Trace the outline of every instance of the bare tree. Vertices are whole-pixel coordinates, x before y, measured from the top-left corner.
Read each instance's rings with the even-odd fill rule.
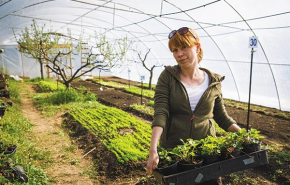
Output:
[[[48,61],[47,67],[54,73],[60,76],[63,82],[68,89],[70,87],[70,83],[75,79],[80,77],[92,71],[97,68],[99,69],[108,70],[118,65],[122,65],[122,61],[127,51],[130,46],[130,43],[127,38],[108,40],[105,35],[100,36],[96,34],[95,37],[95,42],[94,46],[91,46],[90,51],[86,56],[86,62],[83,64],[70,75],[68,73],[67,69],[70,69],[72,72],[72,66],[68,62],[72,54],[76,56],[75,52],[79,52],[82,46],[83,40],[79,39],[77,43],[75,41],[72,37],[69,30],[67,36],[59,33],[53,32],[44,33],[44,29],[45,25],[38,27],[34,20],[30,30],[26,27],[25,29],[18,37],[14,34],[17,41],[20,47],[20,51],[25,53],[29,55],[38,60],[42,67],[44,61]],[[41,68],[42,77],[43,79],[43,70]]]
[[[147,63],[146,65],[146,61],[148,54],[149,54],[151,49],[149,49],[144,56],[143,58],[141,52],[141,51],[136,50],[132,50],[138,54],[138,57],[140,61],[139,63],[141,63],[144,68],[148,71],[149,71],[150,75],[149,80],[149,89],[152,89],[152,85],[153,71],[155,67],[160,67],[164,65],[154,65],[150,68],[149,68]]]
[[[91,46],[89,54],[86,57],[86,63],[82,65],[77,69],[75,71],[70,77],[66,73],[66,69],[71,67],[64,63],[59,59],[66,57],[73,51],[72,49],[68,52],[63,52],[59,51],[54,53],[50,53],[50,55],[44,55],[46,60],[50,62],[51,65],[46,66],[52,70],[55,74],[60,75],[65,84],[68,89],[70,84],[73,80],[82,76],[96,69],[109,70],[114,67],[118,65],[122,65],[122,60],[126,53],[126,52],[130,45],[130,43],[126,38],[112,41],[108,41],[105,35],[96,38],[95,46]],[[82,44],[82,41],[78,42]],[[81,45],[77,46],[81,48]],[[89,69],[87,70],[81,70],[83,69]]]

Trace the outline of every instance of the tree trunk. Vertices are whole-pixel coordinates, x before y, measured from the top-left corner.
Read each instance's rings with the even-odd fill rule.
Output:
[[[69,81],[65,81],[64,83],[66,87],[66,89],[67,91],[70,87],[70,82]]]
[[[41,79],[44,79],[43,71],[43,67],[42,62],[41,60],[38,60],[40,65]]]
[[[153,71],[153,67],[150,72],[149,85],[149,89],[152,90],[152,85]]]

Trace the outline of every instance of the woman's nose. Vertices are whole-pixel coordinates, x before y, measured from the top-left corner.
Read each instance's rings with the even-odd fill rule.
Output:
[[[177,52],[177,56],[183,56],[183,51],[182,50],[178,50]]]

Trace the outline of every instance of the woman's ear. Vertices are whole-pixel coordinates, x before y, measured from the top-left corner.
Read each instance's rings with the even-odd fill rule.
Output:
[[[197,43],[196,46],[196,50],[197,48],[196,52],[199,53],[201,45],[200,47],[200,43]]]

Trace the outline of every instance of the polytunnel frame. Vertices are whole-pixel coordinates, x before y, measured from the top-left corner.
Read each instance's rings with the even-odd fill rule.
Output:
[[[235,77],[234,76],[231,68],[225,56],[222,51],[218,45],[208,32],[204,29],[204,27],[200,25],[200,23],[194,20],[191,16],[187,14],[185,10],[183,10],[175,5],[165,0],[164,1],[177,8],[182,12],[185,14],[196,23],[200,26],[202,30],[206,33],[217,47],[221,53],[227,64],[234,80],[234,81],[237,91],[239,99],[240,100],[239,90],[238,89]],[[262,52],[263,52],[266,59],[271,72],[272,77],[274,81],[276,92],[276,93],[278,100],[279,108],[281,111],[281,105],[280,100],[279,93],[276,82],[275,77],[273,73],[273,71],[267,56],[261,43],[258,40],[260,47],[261,45]],[[253,33],[255,37],[256,35],[254,31],[251,27],[239,12],[229,3],[225,0],[224,0],[229,6],[230,7],[237,13],[246,24],[249,28],[252,33]],[[217,2],[216,0],[215,2]]]
[[[84,14],[73,20],[68,23],[63,22],[59,21],[49,20],[41,18],[36,18],[27,16],[19,15],[15,15],[11,14],[14,16],[18,16],[32,19],[39,20],[43,20],[52,22],[56,22],[66,24],[66,25],[71,24],[76,21],[88,14],[96,10],[97,8],[102,7],[106,4],[111,3],[113,2],[107,2],[102,5],[98,5],[89,3],[86,3],[81,1],[71,0],[79,3],[88,4],[93,6],[97,6],[98,7],[91,10],[90,10]],[[124,17],[117,14],[115,14],[115,8],[114,11],[113,15],[115,16],[115,15],[120,17],[132,23],[130,25],[133,25],[133,24],[138,26],[144,30],[150,35],[151,35],[156,38],[157,43],[158,41],[166,48],[167,48],[155,35],[151,34],[148,30],[143,27]],[[14,11],[11,13],[15,13],[18,11],[34,6],[52,1],[55,1],[53,0],[47,0],[47,1],[35,3],[24,7],[20,9]],[[138,40],[148,48],[147,44],[146,44],[135,35],[123,28],[123,27],[130,26],[128,25],[124,25],[126,26],[119,26],[116,28],[121,28],[123,30],[127,33],[131,34],[132,36]],[[141,12],[143,11],[137,9],[120,3],[115,3],[114,1],[114,4],[118,4],[123,6],[126,7],[131,8],[138,11],[143,14],[145,14],[145,12]],[[170,29],[168,26],[159,20],[154,18],[156,17],[154,16],[149,19],[154,19],[156,20],[165,26]],[[160,64],[160,62],[153,52],[152,54],[157,62]],[[113,24],[107,21],[102,20],[102,21],[107,23],[113,25],[113,30],[115,28]],[[108,29],[103,33],[101,34],[104,34],[112,29]],[[86,26],[81,24],[80,26],[88,27],[92,27],[90,26]],[[60,30],[64,28],[65,26],[62,27],[57,30]],[[112,13],[107,11],[103,11],[104,12],[109,13],[113,14]],[[111,32],[114,35],[118,37],[117,35]],[[80,25],[75,23],[74,23],[74,25]],[[77,7],[81,9],[83,8],[79,7]],[[103,27],[98,27],[101,28]]]
[[[273,73],[273,71],[267,56],[266,52],[265,52],[263,47],[259,40],[258,41],[260,46],[268,63],[268,65],[270,69],[272,76],[272,77],[274,81],[275,86],[278,100],[279,105],[279,109],[281,110],[281,106],[280,101],[279,93],[276,82],[275,77]],[[249,27],[251,31],[254,35],[256,38],[256,35],[254,31],[248,23],[238,11],[229,3],[225,0],[224,1],[238,14],[247,25]]]
[[[221,49],[208,32],[205,31],[204,27],[201,26],[199,22],[197,22],[185,12],[189,10],[182,10],[178,7],[170,3],[173,6],[177,7],[181,11],[177,13],[184,13],[200,26],[215,44],[221,53],[225,60],[228,66],[233,77],[234,81],[237,91],[239,99],[240,99],[240,97],[235,77],[234,76],[231,68]],[[150,34],[150,32],[138,24],[139,22],[143,22],[150,19],[158,17],[157,15],[148,14],[143,12],[138,9],[119,3],[117,3],[123,6],[131,8],[138,11],[143,14],[149,16],[150,16],[150,18],[136,23],[127,19],[125,19],[140,27],[151,35],[155,37],[157,42],[159,41],[163,46],[164,44],[157,38],[156,38],[154,34]],[[276,82],[272,67],[266,54],[262,44],[261,44],[259,40],[259,43],[269,66],[275,86],[277,96],[280,110],[281,110],[281,106],[279,92]],[[18,8],[18,9],[0,18],[1,20],[9,15],[15,16],[19,16],[20,15],[14,15],[12,14],[16,12],[32,6],[40,4],[55,1],[53,0],[45,0],[47,1],[35,3],[31,5],[26,6],[22,8]],[[242,19],[242,21],[246,23],[252,33],[256,36],[255,32],[248,23],[236,9],[229,3],[225,0],[225,1]],[[114,7],[104,7],[107,8],[114,9],[114,13],[110,12],[109,13],[125,18],[117,14],[115,14],[115,2],[109,1],[103,1],[107,3],[104,4],[113,3],[114,3]],[[133,37],[137,38],[142,44],[148,48],[147,44],[146,44],[135,35],[130,32],[129,32]],[[161,0],[161,13],[163,4],[164,1],[168,3],[169,3],[169,2],[165,0]],[[158,63],[160,63],[158,59],[154,54],[153,52],[152,54]],[[161,21],[157,19],[155,19],[159,22],[168,27],[166,24]],[[70,24],[60,21],[54,21],[56,22],[60,22],[64,24]],[[121,28],[125,31],[128,33],[126,29],[122,28],[123,26],[118,27]],[[1,6],[9,2],[10,1],[5,1]],[[209,4],[220,1],[221,0],[219,0],[209,3]],[[75,0],[71,0],[76,2],[80,2],[82,1]],[[105,6],[98,5],[94,5],[99,7],[103,7]],[[79,18],[76,19],[72,21],[71,22],[71,23],[79,19]],[[118,10],[125,11],[127,10],[120,9]],[[89,11],[90,12],[96,10],[94,9]],[[80,17],[82,17],[85,15],[89,13],[89,12],[85,14]],[[28,19],[28,16],[20,16],[22,17],[27,17]],[[113,23],[113,29],[114,27],[114,21]],[[137,12],[131,12],[134,13],[139,13]],[[76,25],[80,25],[78,24],[73,24]],[[162,14],[160,14],[161,18]],[[106,22],[110,24],[112,23]],[[117,35],[115,34],[113,33],[113,35]],[[131,11],[126,11],[129,12]],[[36,19],[38,18],[33,18]],[[41,19],[44,20],[46,19]],[[127,26],[129,25],[124,25]],[[86,26],[89,27],[91,26]]]
[[[111,32],[112,34],[118,36],[110,31],[116,29],[114,28],[119,28],[123,30],[127,33],[131,34],[134,37],[132,38],[137,38],[137,40],[138,40],[148,48],[147,44],[146,44],[135,35],[131,32],[129,32],[125,29],[123,28],[132,25],[136,25],[141,28],[145,31],[150,35],[156,38],[156,42],[158,42],[158,41],[167,49],[168,49],[156,36],[143,27],[137,24],[129,19],[126,18],[120,15],[116,14],[115,13],[115,7],[113,10],[114,10],[113,15],[116,16],[120,17],[129,22],[131,22],[132,23],[127,25],[115,27],[114,24],[114,18],[113,20],[113,24],[107,21],[103,21],[109,24],[113,25],[113,28],[109,29],[102,33],[100,34],[104,34],[108,32]],[[140,13],[144,14],[146,13],[141,11],[141,10],[125,5],[120,3],[115,3],[114,1],[114,8],[115,6],[115,4],[118,4],[125,7],[131,8],[135,10],[140,12]],[[150,19],[154,19],[159,22],[165,26],[170,29],[168,26],[159,20],[155,18],[155,16],[151,17],[150,18]],[[96,8],[86,13],[73,21],[71,21],[71,23],[77,20],[87,14],[95,10]],[[79,1],[75,1],[75,2],[87,4],[100,7],[102,6],[91,4],[92,3],[87,3]],[[160,64],[159,60],[155,55],[154,53],[151,53],[154,57],[156,61]],[[112,14],[111,12],[101,10],[101,12],[111,13]],[[108,2],[104,4],[111,3],[112,2]],[[117,31],[119,30],[114,30]],[[122,11],[124,11],[123,9]],[[148,20],[147,18],[146,20]],[[144,22],[143,20],[142,22]]]

